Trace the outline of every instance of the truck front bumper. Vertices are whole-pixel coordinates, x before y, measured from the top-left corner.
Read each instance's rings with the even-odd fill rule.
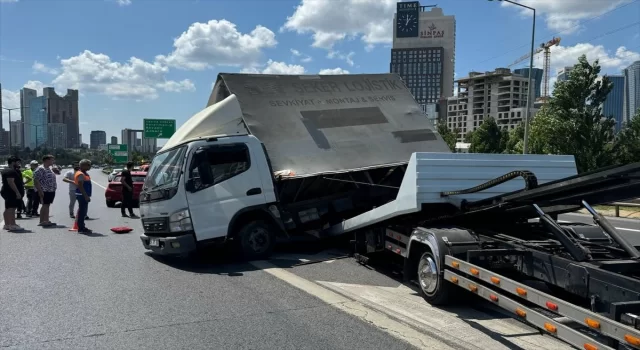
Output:
[[[159,237],[149,236],[142,234],[140,238],[146,250],[150,250],[154,253],[162,255],[183,255],[195,251],[197,247],[194,235],[192,234],[188,234],[171,237]]]

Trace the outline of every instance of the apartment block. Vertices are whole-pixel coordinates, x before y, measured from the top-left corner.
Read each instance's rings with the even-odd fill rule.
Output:
[[[467,77],[456,80],[457,86],[457,96],[447,98],[447,126],[451,129],[459,128],[458,142],[463,142],[465,135],[479,127],[487,117],[493,117],[501,129],[512,130],[526,118],[526,108],[528,88],[528,77],[512,73],[510,69],[498,67],[495,71],[482,73],[478,72],[470,72]],[[532,106],[531,117],[537,112],[536,106]]]

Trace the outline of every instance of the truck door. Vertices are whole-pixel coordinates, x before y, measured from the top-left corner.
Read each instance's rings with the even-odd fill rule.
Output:
[[[239,210],[248,207],[266,203],[266,198],[262,186],[259,168],[256,164],[252,163],[251,151],[246,143],[218,143],[201,147],[194,153],[189,169],[189,180],[187,194],[187,199],[195,233],[198,241],[226,236],[230,221]]]

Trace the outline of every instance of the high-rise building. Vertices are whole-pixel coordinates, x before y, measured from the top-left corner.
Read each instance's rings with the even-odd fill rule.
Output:
[[[31,147],[34,142],[31,138],[32,134],[30,129],[31,125],[30,112],[31,100],[37,97],[37,91],[32,89],[26,88],[20,89],[20,113],[21,119],[23,126],[23,134],[21,147]]]
[[[144,153],[154,153],[156,152],[157,144],[157,139],[155,138],[142,138],[141,152]]]
[[[90,149],[99,149],[99,146],[107,143],[106,138],[107,138],[106,133],[105,131],[99,130],[95,130],[90,132]]]
[[[535,97],[536,99],[541,97],[541,85],[543,77],[543,69],[537,68],[533,68],[532,83],[534,87]],[[518,74],[528,78],[529,76],[529,68],[520,68],[513,71],[516,74]]]
[[[567,67],[565,67],[559,70],[557,76],[557,81],[564,81],[568,80],[570,72],[573,70],[573,67],[571,66]]]
[[[64,123],[47,123],[47,147],[55,149],[68,147],[67,130],[68,125]]]
[[[624,105],[624,121],[628,123],[640,107],[640,61],[637,61],[632,64],[623,70],[623,74],[625,78]]]
[[[12,147],[22,147],[23,143],[23,125],[21,121],[19,120],[15,120],[17,121],[11,121],[10,128],[11,139]]]
[[[118,144],[118,138],[116,136],[112,136],[111,138],[111,142],[109,143],[114,144]]]
[[[34,148],[44,146],[46,145],[48,133],[47,128],[48,123],[47,108],[47,99],[44,95],[29,99],[29,105],[26,113],[28,122],[24,123],[25,142],[25,147]]]
[[[79,134],[78,138],[80,143],[81,143],[81,146],[83,144],[82,139],[83,141],[82,134]]]
[[[602,114],[606,117],[613,117],[616,122],[615,128],[616,132],[620,131],[624,122],[624,97],[625,77],[622,75],[609,75],[608,78],[613,84],[612,89],[607,96],[605,101],[601,107],[602,109]],[[603,79],[600,76],[598,80]]]
[[[500,128],[507,130],[513,129],[525,119],[527,110],[526,106],[528,87],[528,78],[512,73],[508,68],[498,68],[491,72],[470,72],[469,76],[456,80],[458,88],[457,96],[448,98],[447,105],[447,126],[452,130],[459,128],[458,142],[463,142],[465,135],[481,125],[486,117],[493,117]],[[538,109],[532,108],[531,115],[533,116]]]
[[[129,152],[138,151],[140,150],[140,145],[136,142],[141,139],[136,138],[138,134],[143,132],[143,130],[135,129],[127,129],[129,128],[121,130],[121,144],[126,144]]]
[[[397,2],[397,11],[393,19],[394,30],[393,43],[391,54],[390,72],[399,74],[425,112],[429,110],[428,105],[436,105],[444,98],[453,96],[454,86],[456,23],[454,16],[446,16],[441,8],[421,6],[417,0],[410,2]]]
[[[48,123],[62,123],[66,125],[67,141],[67,147],[72,148],[79,148],[81,144],[79,137],[79,121],[78,98],[79,94],[77,90],[68,89],[66,95],[62,97],[56,94],[55,89],[51,87],[47,87],[43,89],[43,95],[47,100],[47,107]]]

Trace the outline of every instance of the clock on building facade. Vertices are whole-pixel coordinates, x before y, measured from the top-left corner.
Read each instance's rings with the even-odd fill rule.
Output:
[[[413,2],[401,2],[397,3],[396,24],[396,38],[405,38],[418,37],[419,33],[418,18],[419,20],[419,1]]]

